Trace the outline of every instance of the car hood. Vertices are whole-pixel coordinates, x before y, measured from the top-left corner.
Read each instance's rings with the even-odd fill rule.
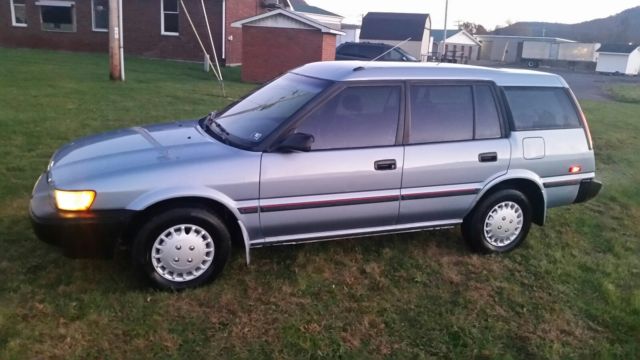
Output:
[[[98,176],[104,177],[113,174],[121,174],[159,166],[171,166],[171,164],[188,162],[203,158],[211,159],[216,157],[227,156],[232,152],[240,150],[217,141],[203,131],[196,120],[177,122],[122,129],[79,139],[63,146],[54,155],[49,165],[50,176],[58,185],[85,180]]]

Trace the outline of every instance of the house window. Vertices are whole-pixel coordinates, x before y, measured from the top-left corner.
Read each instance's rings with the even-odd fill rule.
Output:
[[[92,27],[93,31],[108,31],[109,21],[109,9],[108,0],[92,0]]]
[[[75,3],[71,1],[43,0],[35,3],[40,6],[41,19],[42,23],[42,29],[45,31],[72,32],[76,31]]]
[[[27,25],[25,0],[10,0],[12,20],[12,25],[19,27],[26,27]]]
[[[179,35],[179,0],[161,0],[161,33],[164,35]]]

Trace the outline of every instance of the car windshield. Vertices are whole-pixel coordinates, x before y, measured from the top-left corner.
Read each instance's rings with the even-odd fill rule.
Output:
[[[398,47],[397,50],[401,53],[410,61],[417,61],[417,59],[413,56],[409,54],[405,51],[402,49]]]
[[[237,103],[230,106],[217,116],[210,127],[216,127],[235,138],[252,143],[258,143],[271,133],[282,123],[330,85],[330,81],[317,79],[289,73],[266,85]]]

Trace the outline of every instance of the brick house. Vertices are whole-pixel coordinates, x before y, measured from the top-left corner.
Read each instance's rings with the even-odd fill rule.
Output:
[[[0,47],[15,47],[42,48],[58,50],[100,52],[108,52],[108,0],[0,0]],[[203,61],[203,54],[179,0],[124,0],[122,8],[124,49],[125,53],[139,55],[145,57]],[[230,27],[233,22],[261,14],[276,8],[294,9],[289,0],[204,0],[205,5],[218,57],[226,65],[242,64],[242,29]],[[183,0],[188,12],[203,41],[208,38],[205,18],[200,0]],[[306,3],[302,0],[294,0],[302,6]]]
[[[345,34],[311,18],[301,12],[280,9],[232,23],[233,27],[242,28],[243,38],[243,55],[242,80],[246,82],[261,83],[269,81],[296,67],[313,62],[334,60],[336,52],[336,37]]]

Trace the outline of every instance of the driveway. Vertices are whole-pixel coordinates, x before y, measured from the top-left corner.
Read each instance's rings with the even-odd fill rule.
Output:
[[[537,71],[554,73],[563,77],[570,86],[578,99],[583,100],[608,101],[612,100],[606,89],[612,85],[621,84],[635,84],[640,86],[640,76],[635,77],[619,75],[605,75],[593,72],[582,70],[572,71],[565,68],[539,67]],[[523,68],[515,65],[509,65],[490,63],[478,63],[476,65],[500,68]]]
[[[551,72],[562,76],[567,82],[580,100],[590,100],[609,101],[611,98],[606,90],[609,86],[620,84],[635,84],[640,86],[640,77],[604,75],[596,73],[586,72],[577,72],[561,69],[541,68],[540,71]]]

